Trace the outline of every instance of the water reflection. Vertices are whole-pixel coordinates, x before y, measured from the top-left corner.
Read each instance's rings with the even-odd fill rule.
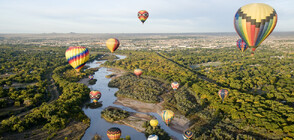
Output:
[[[106,140],[108,139],[106,133],[109,128],[114,127],[119,127],[122,131],[122,136],[120,137],[124,137],[128,135],[134,140],[145,140],[146,138],[144,134],[136,131],[134,128],[128,126],[111,123],[108,122],[101,118],[101,111],[109,106],[113,106],[121,108],[130,112],[133,112],[140,113],[130,108],[119,105],[113,104],[114,101],[115,103],[116,98],[114,95],[114,93],[119,90],[116,88],[112,88],[108,87],[108,82],[109,84],[110,79],[108,79],[104,76],[111,74],[113,72],[107,71],[107,68],[101,67],[94,75],[94,79],[98,79],[95,85],[91,85],[88,87],[92,90],[99,90],[102,94],[102,95],[99,101],[100,102],[102,101],[103,106],[97,109],[83,108],[84,113],[90,118],[91,122],[90,121],[90,126],[86,131],[83,137],[82,136],[82,140],[89,140],[93,138],[95,134],[101,135],[102,139],[102,140]],[[182,138],[181,134],[172,130],[168,127],[165,125],[160,116],[156,113],[150,112],[151,113],[147,113],[157,118],[162,129],[164,129],[169,135],[181,140]],[[94,68],[98,67],[102,64],[97,61],[95,61],[86,65],[90,67],[90,68]],[[125,57],[127,56],[116,55],[117,56],[121,59],[127,58]],[[105,63],[104,62],[106,61],[104,60],[100,61],[99,62]]]

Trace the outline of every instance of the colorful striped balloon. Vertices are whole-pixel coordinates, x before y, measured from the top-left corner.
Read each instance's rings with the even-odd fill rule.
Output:
[[[144,23],[147,19],[149,17],[149,13],[145,10],[142,10],[137,13],[139,14],[137,14],[139,19],[142,23],[143,25]]]
[[[134,73],[139,79],[140,75],[142,75],[143,71],[140,69],[136,69],[135,68]]]
[[[159,137],[157,135],[153,134],[151,135],[149,135],[147,139],[148,140],[159,140]]]
[[[111,52],[112,53],[119,47],[120,43],[118,39],[114,38],[111,38],[107,40],[106,43],[107,48],[108,48]]]
[[[186,130],[183,135],[183,138],[186,140],[190,140],[193,136],[193,132],[192,132],[188,130]]]
[[[222,103],[226,97],[227,99],[228,94],[229,94],[228,90],[224,89],[221,89],[221,91],[220,89],[218,93],[219,97],[222,99]]]
[[[89,75],[89,79],[91,80],[95,77],[93,75]]]
[[[241,50],[239,51],[244,52],[248,47],[246,43],[246,41],[245,43],[242,39],[238,39],[236,43],[236,46]]]
[[[177,90],[179,86],[179,83],[177,82],[173,82],[172,81],[171,86],[173,89],[173,90]]]
[[[89,95],[91,99],[94,99],[99,100],[101,97],[101,92],[99,91],[91,91]]]
[[[171,122],[174,117],[174,112],[170,110],[163,110],[161,114],[161,116],[163,120],[167,125],[168,126]]]
[[[177,90],[179,88],[180,84],[177,82],[173,82],[172,81],[171,86],[173,89],[173,90]]]
[[[253,51],[269,36],[274,29],[277,23],[277,14],[275,10],[270,6],[266,4],[262,3],[251,3],[253,4],[249,4],[242,7],[237,11],[235,15],[234,22],[235,29],[238,34],[246,43],[252,50]]]
[[[87,48],[80,46],[72,46],[74,47],[69,47],[66,51],[65,55],[67,60],[72,67],[78,72],[80,71],[80,70],[86,63],[89,59],[89,52]]]
[[[116,127],[113,127],[109,129],[108,128],[107,135],[109,139],[110,140],[119,140],[121,135],[121,130],[120,129]]]

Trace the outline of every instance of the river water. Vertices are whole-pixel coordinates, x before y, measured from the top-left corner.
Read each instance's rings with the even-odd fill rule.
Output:
[[[108,140],[107,134],[107,130],[112,127],[117,127],[121,129],[122,133],[121,137],[124,138],[128,135],[130,136],[132,140],[146,140],[146,138],[144,134],[137,131],[134,128],[124,125],[117,124],[108,122],[101,118],[101,111],[106,108],[110,106],[114,106],[130,112],[133,112],[140,113],[130,108],[119,105],[113,104],[117,98],[113,95],[118,91],[118,88],[112,88],[108,87],[108,83],[109,83],[111,79],[106,78],[105,76],[113,73],[107,69],[108,68],[102,67],[94,74],[94,79],[98,79],[97,80],[96,84],[88,86],[92,90],[99,90],[102,94],[101,98],[100,98],[99,102],[102,102],[102,107],[94,109],[87,108],[83,107],[83,110],[86,115],[90,118],[90,126],[86,131],[83,137],[82,136],[82,140],[91,140],[94,136],[96,134],[100,135],[102,138],[102,140]],[[163,129],[171,136],[179,140],[183,139],[181,134],[175,131],[174,131],[165,125],[161,118],[157,113],[150,112],[146,114],[148,114],[154,116],[158,120],[161,127]],[[95,61],[85,64],[91,68],[95,68],[100,66],[100,64],[105,62],[107,60],[103,60],[99,61]],[[127,56],[115,55],[120,58],[118,59],[123,59]],[[102,62],[98,65],[97,62]]]

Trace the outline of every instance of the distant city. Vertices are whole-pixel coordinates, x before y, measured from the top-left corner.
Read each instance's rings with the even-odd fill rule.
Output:
[[[109,38],[118,38],[120,41],[120,50],[140,50],[144,49],[151,50],[172,50],[176,49],[199,48],[215,48],[230,47],[236,45],[236,40],[240,37],[235,33],[177,33],[171,34],[173,33],[135,34],[137,33],[131,34],[132,33],[124,34],[85,34],[75,33],[57,33],[35,34],[0,34],[0,44],[6,44],[15,45],[20,44],[24,45],[45,46],[85,46],[90,48],[95,47],[100,48],[105,47],[105,41]],[[285,47],[293,47],[294,43],[294,32],[274,32],[270,37],[261,44],[264,45],[269,45],[273,48],[277,48],[282,45]]]

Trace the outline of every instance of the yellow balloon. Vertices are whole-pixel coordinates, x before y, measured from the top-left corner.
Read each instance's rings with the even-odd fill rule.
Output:
[[[119,46],[120,44],[119,40],[115,38],[111,38],[107,40],[106,43],[107,48],[113,53]]]
[[[154,119],[152,119],[151,121],[150,119],[150,124],[152,127],[156,127],[158,124],[158,120]]]

